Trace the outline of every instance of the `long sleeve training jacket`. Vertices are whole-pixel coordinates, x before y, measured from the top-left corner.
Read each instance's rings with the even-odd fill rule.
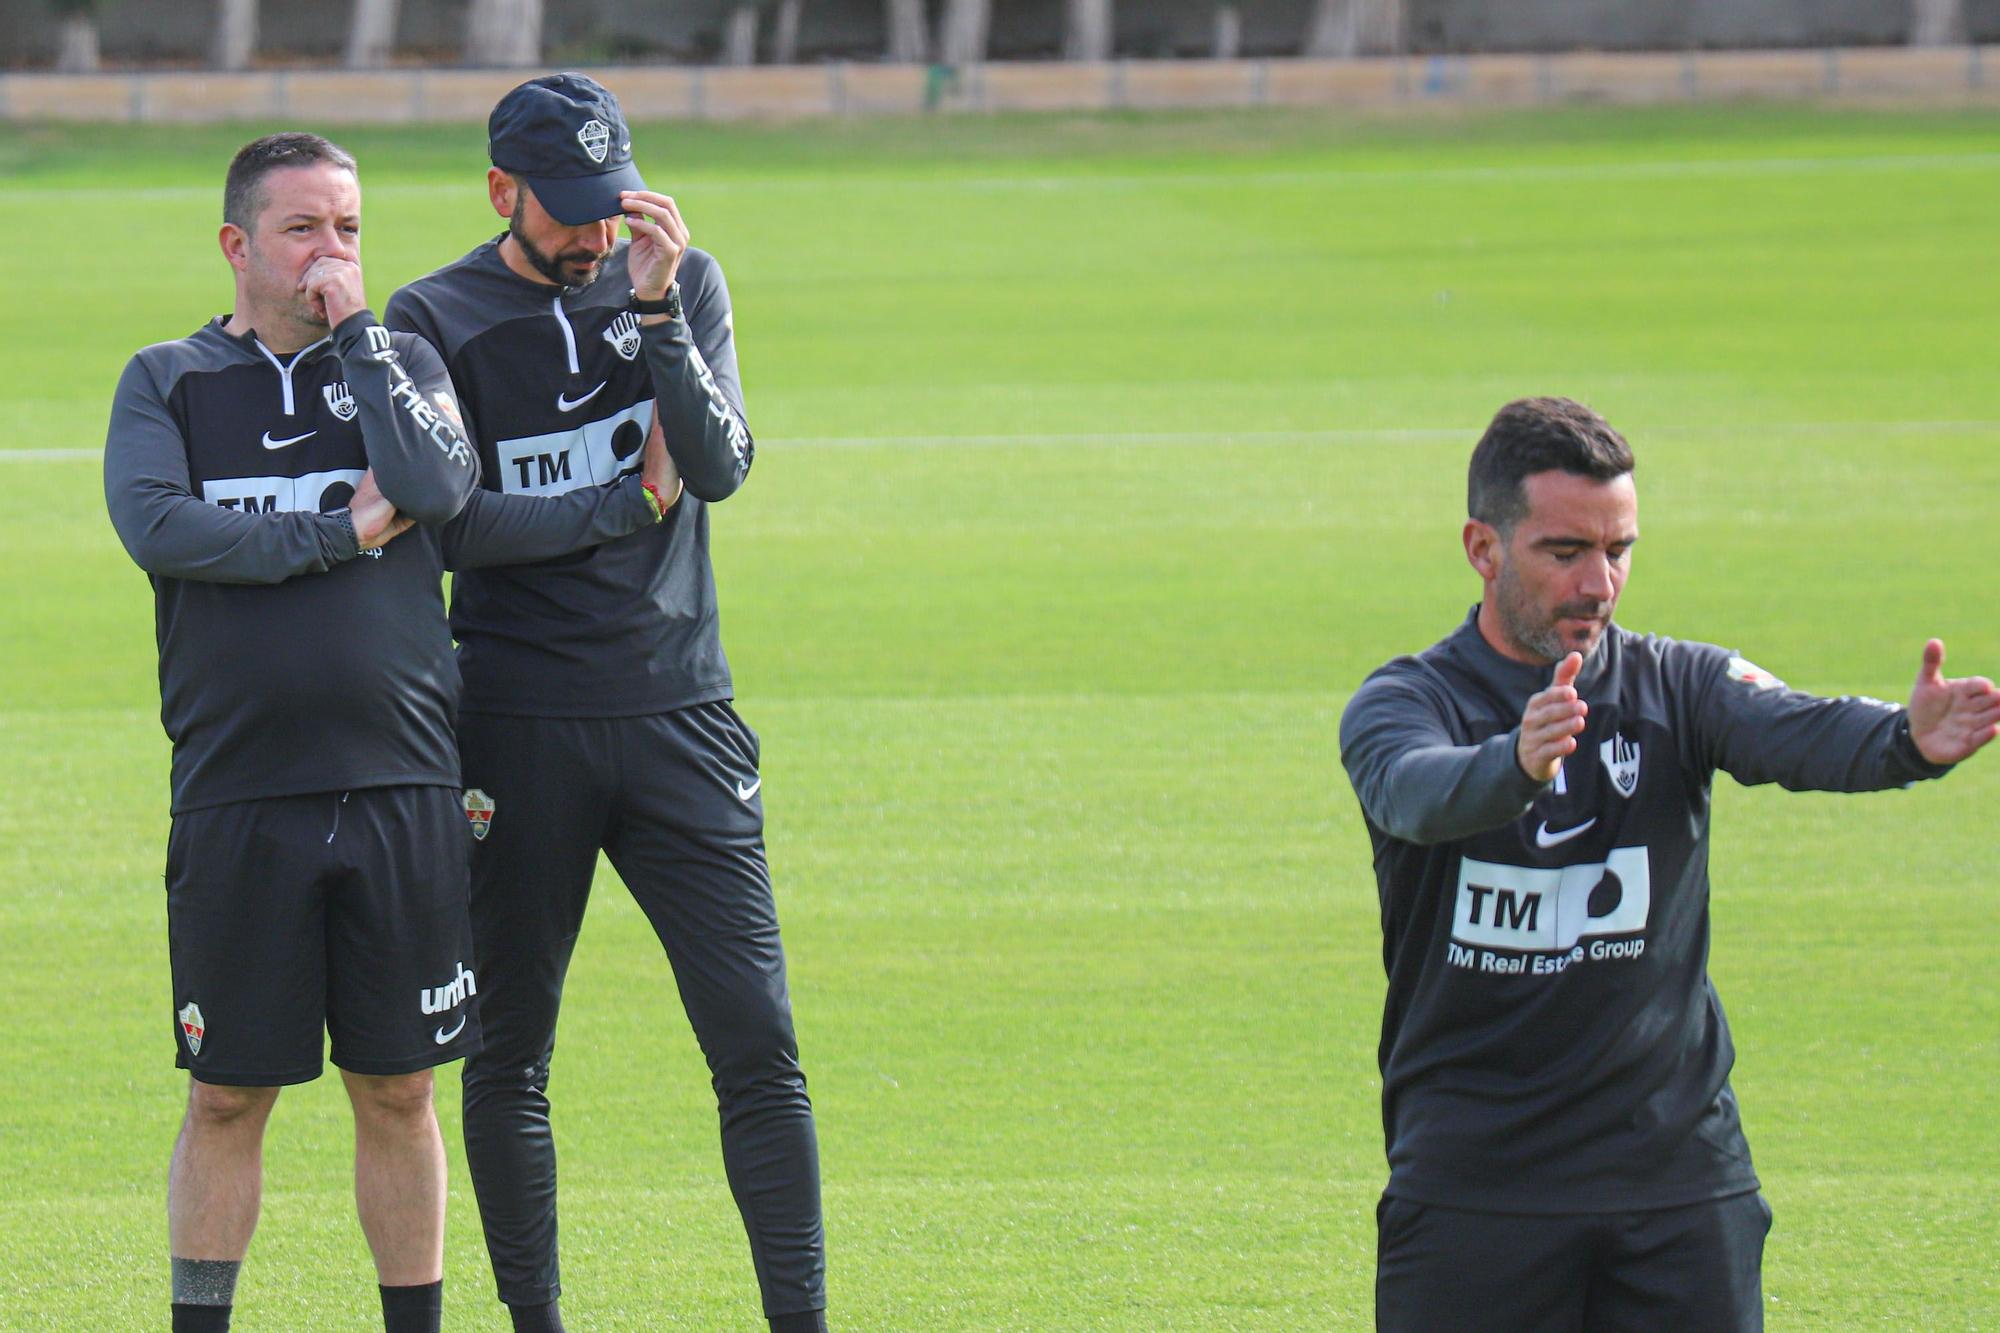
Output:
[[[365,310],[344,321],[329,337],[288,357],[273,354],[251,333],[233,337],[218,318],[185,339],[144,348],[128,362],[114,399],[104,458],[106,499],[114,528],[154,587],[164,727],[173,743],[173,808],[176,813],[240,800],[397,784],[459,784],[452,725],[460,688],[440,590],[445,533],[471,560],[534,557],[630,532],[651,518],[639,489],[582,493],[565,505],[479,496],[477,457],[457,425],[456,398],[438,355],[418,338],[388,332]],[[360,552],[347,507],[364,472],[371,468],[386,499],[421,524],[376,550]]]
[[[1442,1206],[1501,1212],[1604,1212],[1677,1206],[1758,1188],[1728,1077],[1734,1053],[1721,1005],[1708,976],[1710,792],[1718,769],[1746,783],[1851,793],[1895,787],[1944,773],[1916,751],[1903,709],[1859,699],[1824,699],[1791,690],[1727,649],[1610,629],[1575,681],[1589,708],[1586,728],[1554,784],[1535,784],[1515,760],[1518,721],[1529,698],[1549,685],[1551,671],[1502,658],[1479,634],[1475,613],[1454,633],[1418,656],[1395,659],[1367,679],[1342,717],[1341,750],[1373,843],[1389,984],[1379,1052],[1391,1195]]]
[[[718,263],[702,250],[689,249],[678,272],[686,318],[643,327],[629,306],[628,246],[621,241],[592,285],[575,290],[529,281],[508,269],[495,238],[456,262],[400,289],[386,307],[389,325],[419,334],[442,352],[482,458],[485,495],[559,496],[633,470],[656,411],[687,491],[662,524],[567,557],[463,573],[454,583],[451,614],[470,711],[547,717],[612,717],[651,714],[730,697],[733,689],[722,648],[709,550],[709,505],[730,496],[746,478],[755,449],[744,418],[728,292]]]

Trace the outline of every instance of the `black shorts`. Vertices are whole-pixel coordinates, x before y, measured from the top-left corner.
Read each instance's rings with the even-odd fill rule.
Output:
[[[328,1032],[334,1065],[365,1076],[410,1073],[471,1054],[481,1044],[468,904],[470,832],[457,790],[432,786],[394,786],[243,802],[186,812],[173,819],[167,862],[168,920],[178,1064],[203,1083],[274,1087],[318,1078]]]
[[[1687,1206],[1625,1213],[1534,1215],[1473,1212],[1385,1197],[1378,1207],[1377,1328],[1394,1331],[1455,1329],[1549,1333],[1651,1333],[1655,1330],[1700,1330],[1704,1333],[1743,1333],[1762,1329],[1761,1258],[1772,1215],[1760,1194],[1752,1192]]]

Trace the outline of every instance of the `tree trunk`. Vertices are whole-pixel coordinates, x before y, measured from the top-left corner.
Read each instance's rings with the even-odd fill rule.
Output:
[[[398,0],[354,0],[344,61],[348,68],[377,68],[386,64],[393,50],[398,13]]]
[[[739,3],[733,6],[726,23],[722,56],[722,63],[733,66],[747,66],[755,63],[758,16],[756,3]]]
[[[1241,54],[1241,13],[1237,5],[1229,0],[1223,0],[1216,6],[1214,18],[1213,56],[1220,60],[1234,60]]]
[[[779,0],[774,22],[772,46],[772,62],[781,65],[791,65],[797,63],[798,39],[803,0]]]
[[[1101,61],[1109,59],[1112,50],[1113,0],[1065,0],[1065,24],[1062,55],[1066,61]]]
[[[86,73],[98,71],[101,64],[97,21],[93,15],[78,14],[62,19],[59,29],[56,70],[63,73]]]
[[[923,63],[929,59],[924,0],[885,0],[885,22],[887,30],[887,59],[899,63]]]
[[[944,63],[955,66],[980,63],[987,59],[991,12],[991,0],[946,0],[940,28],[940,58]]]
[[[222,70],[241,70],[249,66],[257,45],[258,0],[219,0],[212,53],[212,64]]]
[[[1393,54],[1401,51],[1403,43],[1404,0],[1315,0],[1303,45],[1303,54],[1310,57],[1350,58],[1355,56]]]
[[[544,18],[544,0],[472,0],[467,12],[465,59],[470,66],[519,67],[537,65],[541,58]]]
[[[1967,37],[1964,0],[1912,0],[1912,23],[1910,44],[1914,46],[1944,46],[1963,44]]]

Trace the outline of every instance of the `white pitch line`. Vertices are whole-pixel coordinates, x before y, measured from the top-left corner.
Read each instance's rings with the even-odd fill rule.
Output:
[[[823,190],[829,181],[911,191],[1084,190],[1195,186],[1283,185],[1490,181],[1494,183],[1728,176],[1814,175],[1846,171],[1985,170],[2000,168],[2000,153],[1968,153],[1657,160],[1632,162],[1534,163],[1402,168],[1329,166],[1317,169],[1100,174],[937,177],[876,176],[867,174],[784,176],[761,179],[686,180],[681,192],[693,194],[753,193],[778,190]],[[212,197],[214,186],[109,187],[16,183],[11,195],[26,204],[36,194],[58,194],[70,200],[110,199],[131,200]],[[476,182],[387,182],[368,186],[369,194],[480,198]]]
[[[821,437],[768,437],[765,444],[780,448],[950,447],[1123,446],[1199,444],[1253,446],[1286,443],[1349,444],[1476,440],[1484,423],[1468,423],[1464,425],[1403,428],[1355,428],[1245,431],[1101,432]],[[1667,434],[1705,436],[1759,434],[1958,433],[2000,430],[2000,419],[1757,422],[1698,424],[1638,424],[1621,427],[1629,435]],[[102,450],[94,448],[0,449],[0,463],[73,462],[102,459]]]

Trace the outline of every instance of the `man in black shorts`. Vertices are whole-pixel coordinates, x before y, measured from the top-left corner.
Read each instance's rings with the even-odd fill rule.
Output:
[[[432,1105],[431,1067],[478,1049],[477,975],[467,912],[469,843],[451,723],[460,688],[440,592],[442,565],[549,556],[656,524],[659,507],[648,491],[677,484],[658,441],[643,453],[648,472],[554,501],[485,495],[442,362],[420,339],[383,329],[366,308],[359,258],[360,193],[351,156],[317,136],[287,133],[249,143],[230,165],[220,240],[237,282],[233,314],[133,356],[117,389],[105,452],[106,501],[120,539],[154,584],[164,724],[173,742],[172,825],[166,874],[178,1065],[191,1071],[189,1100],[169,1179],[175,1329],[224,1329],[260,1203],[262,1133],[281,1086],[318,1077],[325,1032],[354,1106],[358,1213],[377,1265],[387,1328],[438,1329],[446,1165]]]
[[[709,555],[710,507],[739,488],[753,461],[739,388],[729,295],[717,261],[693,248],[675,202],[643,188],[616,98],[589,78],[567,74],[531,80],[505,95],[489,119],[489,199],[509,230],[393,296],[386,319],[436,345],[458,387],[492,492],[552,496],[590,483],[635,447],[641,422],[656,414],[687,491],[660,526],[568,559],[473,572],[454,582],[451,616],[467,690],[459,731],[465,780],[490,812],[489,834],[474,850],[472,907],[487,1044],[463,1069],[466,1148],[498,1288],[518,1330],[560,1329],[555,1155],[550,1123],[550,1068],[563,983],[602,848],[656,929],[713,1077],[726,1172],[745,1226],[767,1318],[781,1332],[824,1328],[824,1257],[815,1125],[797,1050],[776,912],[765,857],[757,738],[733,710]]]
[[[1708,813],[1714,772],[1795,790],[1872,791],[1940,776],[2000,731],[2000,692],[1985,678],[1942,678],[1943,643],[1929,642],[1907,707],[1797,693],[1728,649],[1629,632],[1611,621],[1639,534],[1631,449],[1601,417],[1568,399],[1529,399],[1502,408],[1472,455],[1464,551],[1483,581],[1483,599],[1456,631],[1419,655],[1395,659],[1369,677],[1342,717],[1342,753],[1374,846],[1389,984],[1379,1053],[1390,1178],[1378,1211],[1377,1324],[1384,1329],[1721,1330],[1762,1327],[1761,1256],[1769,1221],[1728,1080],[1734,1048],[1706,967],[1709,940]]]

